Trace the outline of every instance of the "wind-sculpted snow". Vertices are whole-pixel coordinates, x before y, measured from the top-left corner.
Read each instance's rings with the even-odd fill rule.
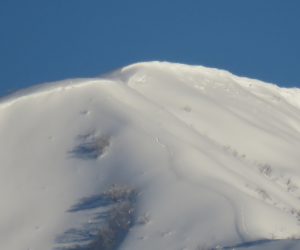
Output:
[[[0,198],[0,249],[11,250],[51,250],[56,249],[87,250],[142,250],[164,249],[177,250],[242,249],[300,249],[300,123],[300,89],[285,89],[256,80],[234,76],[229,72],[197,66],[155,62],[131,65],[99,78],[70,80],[40,86],[3,99],[0,103]]]

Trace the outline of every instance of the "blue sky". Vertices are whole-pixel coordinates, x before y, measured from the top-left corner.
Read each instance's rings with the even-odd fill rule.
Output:
[[[221,68],[242,75],[276,83],[282,86],[300,86],[300,1],[296,0],[283,1],[279,0],[176,0],[37,0],[0,0],[0,95],[31,85],[68,78],[95,76],[138,61],[163,60]]]

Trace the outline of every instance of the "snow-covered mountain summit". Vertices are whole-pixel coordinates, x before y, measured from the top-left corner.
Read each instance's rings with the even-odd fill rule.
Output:
[[[0,247],[6,250],[50,250],[54,249],[91,250],[139,250],[168,249],[173,250],[235,249],[300,249],[300,236],[300,89],[283,89],[257,80],[238,77],[229,72],[197,66],[157,62],[150,62],[131,65],[99,78],[68,80],[32,88],[3,99],[0,103]]]

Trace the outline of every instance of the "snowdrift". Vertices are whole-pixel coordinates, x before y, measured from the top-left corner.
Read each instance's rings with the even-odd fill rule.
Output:
[[[300,249],[300,194],[300,90],[283,88],[256,80],[239,77],[221,70],[163,62],[150,62],[131,65],[99,78],[67,80],[30,89],[5,98],[0,103],[0,247],[6,250],[98,250],[143,250],[257,249]]]

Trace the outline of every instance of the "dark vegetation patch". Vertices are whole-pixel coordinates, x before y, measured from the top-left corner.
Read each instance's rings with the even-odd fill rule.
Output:
[[[133,226],[135,217],[135,210],[136,192],[134,189],[124,186],[119,186],[113,185],[107,190],[98,195],[84,198],[72,207],[68,212],[75,213],[80,213],[90,211],[92,212],[92,218],[89,222],[84,224],[79,228],[73,228],[67,231],[62,235],[57,238],[57,242],[61,247],[55,248],[58,250],[114,250],[118,248],[126,237],[131,227]]]
[[[110,145],[112,139],[108,136],[95,136],[92,134],[86,134],[88,135],[83,135],[78,137],[80,143],[72,149],[69,153],[70,153],[72,157],[78,158],[86,160],[91,159],[96,159],[104,154]]]

